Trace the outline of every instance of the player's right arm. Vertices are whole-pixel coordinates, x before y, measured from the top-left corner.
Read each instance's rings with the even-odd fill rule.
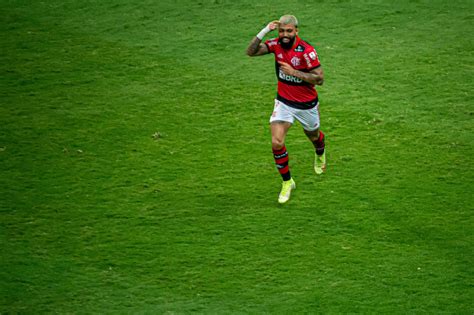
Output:
[[[258,38],[255,36],[250,43],[247,49],[247,55],[252,57],[254,56],[258,56],[262,55],[267,54],[269,53],[268,48],[264,43],[261,43],[262,40]]]
[[[263,43],[262,42],[263,37],[268,33],[272,31],[278,27],[279,22],[277,21],[272,21],[255,36],[252,40],[247,48],[246,52],[248,56],[258,56],[266,54],[270,53],[269,52],[268,47]]]

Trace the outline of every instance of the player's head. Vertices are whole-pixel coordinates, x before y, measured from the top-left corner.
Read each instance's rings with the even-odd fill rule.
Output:
[[[280,25],[293,25],[296,29],[298,26],[298,22],[297,18],[293,15],[284,15],[280,17],[279,21]]]
[[[292,15],[283,15],[279,20],[279,25],[278,29],[279,33],[279,40],[282,47],[287,49],[292,47],[294,43],[296,36],[298,33],[298,21],[296,17]]]

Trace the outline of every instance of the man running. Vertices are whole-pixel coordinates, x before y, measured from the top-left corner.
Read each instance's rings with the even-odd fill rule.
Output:
[[[315,147],[315,154],[314,169],[317,175],[324,173],[326,168],[325,147],[325,136],[319,129],[320,124],[318,94],[314,86],[323,84],[324,80],[323,71],[317,53],[313,47],[298,36],[298,21],[294,15],[284,15],[277,21],[272,21],[253,38],[247,49],[247,56],[259,56],[271,53],[275,55],[276,74],[278,79],[277,95],[275,101],[274,110],[270,118],[272,141],[272,149],[277,168],[283,179],[282,187],[278,200],[280,204],[289,201],[292,189],[296,188],[295,182],[291,176],[288,163],[289,157],[285,145],[285,138],[289,129],[296,119],[303,127],[305,134]],[[261,42],[265,35],[278,28],[278,37]]]

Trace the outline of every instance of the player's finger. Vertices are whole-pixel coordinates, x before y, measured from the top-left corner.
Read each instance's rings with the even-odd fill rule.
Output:
[[[269,23],[269,27],[272,29],[276,29],[279,25],[279,21],[277,20],[275,20]]]

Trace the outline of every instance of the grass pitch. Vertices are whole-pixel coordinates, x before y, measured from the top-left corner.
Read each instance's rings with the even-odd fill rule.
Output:
[[[37,2],[10,0],[2,4],[0,141],[1,237],[2,245],[0,313],[10,313],[422,313],[473,314],[473,176],[472,159],[473,9],[472,1],[328,1],[310,2],[201,0],[197,1],[57,1]],[[298,187],[289,203],[281,207],[276,202],[281,183],[271,153],[268,123],[276,87],[272,56],[249,58],[244,54],[248,42],[266,23],[288,12],[300,18],[300,36],[317,47],[326,75],[325,85],[319,88],[323,131],[327,134],[328,173],[318,178],[312,172],[313,150],[298,124],[291,129],[287,141],[292,171]]]

